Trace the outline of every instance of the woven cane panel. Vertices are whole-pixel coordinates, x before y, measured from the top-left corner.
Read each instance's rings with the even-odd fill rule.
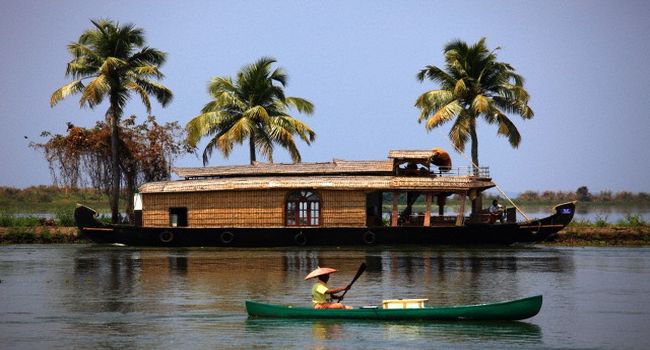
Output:
[[[158,226],[165,227],[169,226],[169,208],[176,207],[186,207],[188,211],[188,227],[247,227],[256,228],[279,227],[285,226],[284,209],[287,191],[280,190],[276,191],[230,191],[183,193],[143,193],[143,222],[145,226]],[[321,201],[321,227],[365,227],[365,194],[361,192],[349,191],[320,191]]]
[[[168,193],[143,194],[143,221],[146,226],[169,226],[169,207],[186,207],[188,211],[188,226],[193,227],[281,227],[283,221],[284,191],[238,191],[224,192]]]
[[[323,220],[322,225],[325,227],[364,227],[366,223],[365,212],[365,206],[366,202],[365,193],[354,191],[320,191],[322,203],[321,215]]]

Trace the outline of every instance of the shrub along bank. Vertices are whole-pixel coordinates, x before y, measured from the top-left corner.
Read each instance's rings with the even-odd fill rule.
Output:
[[[544,244],[548,245],[569,246],[650,246],[650,226],[640,226],[636,227],[626,226],[610,226],[605,227],[585,226],[570,226],[561,231]]]
[[[0,227],[0,244],[17,244],[40,243],[87,243],[87,241],[79,237],[77,227],[60,227],[38,226],[33,226],[31,227]]]

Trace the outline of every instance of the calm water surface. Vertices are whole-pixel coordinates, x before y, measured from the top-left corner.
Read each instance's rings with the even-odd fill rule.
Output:
[[[385,349],[411,348],[480,349],[491,348],[648,349],[650,334],[650,248],[557,248],[535,247],[495,248],[422,247],[357,249],[142,249],[123,247],[83,245],[18,245],[0,247],[0,349],[69,348],[176,348],[341,349],[362,348]],[[311,284],[302,278],[317,266],[332,266],[341,270],[330,279],[331,286],[342,286],[349,282],[362,261],[369,267],[346,296],[346,302],[355,306],[379,304],[383,298],[428,298],[430,305],[470,304],[497,301],[539,294],[544,294],[544,305],[539,315],[523,322],[410,322],[306,321],[247,319],[243,301],[248,299],[308,306]]]

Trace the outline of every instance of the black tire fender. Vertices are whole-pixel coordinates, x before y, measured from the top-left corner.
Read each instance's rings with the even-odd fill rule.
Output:
[[[301,231],[294,236],[294,241],[297,245],[302,246],[306,245],[307,243],[307,238],[303,232]]]
[[[174,238],[174,234],[170,231],[162,231],[159,235],[159,237],[158,237],[161,243],[168,243],[172,242]]]
[[[221,243],[225,244],[229,244],[233,241],[235,237],[234,233],[233,233],[229,231],[225,231],[221,233],[220,238]]]
[[[375,233],[369,230],[363,233],[362,238],[364,243],[369,245],[375,243],[376,237]]]

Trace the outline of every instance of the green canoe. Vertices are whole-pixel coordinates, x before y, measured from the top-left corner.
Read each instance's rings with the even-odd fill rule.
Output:
[[[299,307],[267,304],[251,301],[246,301],[246,308],[249,316],[255,317],[322,319],[366,319],[389,320],[521,320],[535,316],[542,307],[542,294],[531,297],[503,302],[486,304],[419,308],[407,309],[385,309],[378,307],[362,307],[349,310],[315,309],[308,307]]]

